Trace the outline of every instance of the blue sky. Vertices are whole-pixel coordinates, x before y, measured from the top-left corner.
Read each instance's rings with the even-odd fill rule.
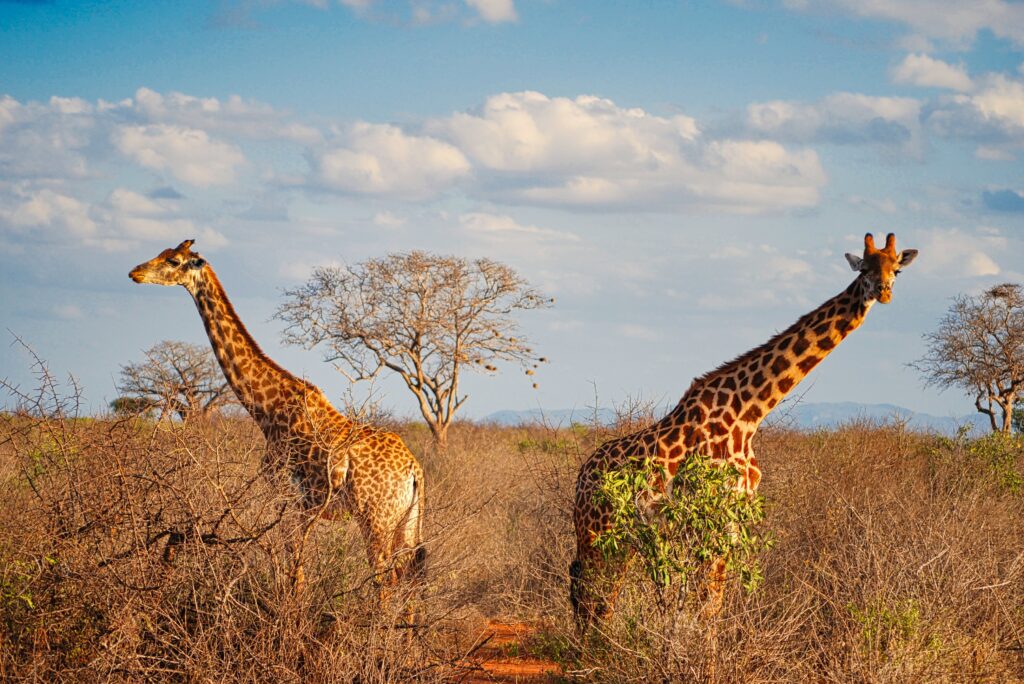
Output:
[[[622,401],[628,394],[672,402],[697,375],[762,341],[844,287],[852,277],[841,253],[858,250],[864,231],[897,232],[901,245],[922,250],[887,307],[882,307],[807,380],[805,401],[889,402],[939,414],[968,414],[972,402],[954,392],[925,392],[907,364],[922,354],[921,334],[934,327],[953,295],[1024,278],[1024,2],[934,0],[787,0],[775,1],[364,0],[107,3],[0,1],[0,321],[46,359],[54,373],[78,377],[93,411],[112,399],[118,368],[163,338],[205,342],[198,316],[184,291],[135,286],[126,277],[129,268],[187,237],[211,261],[253,333],[272,357],[339,397],[346,384],[317,352],[280,346],[281,324],[271,319],[284,288],[300,284],[312,268],[416,249],[503,260],[558,300],[554,309],[524,314],[523,327],[552,364],[542,370],[538,391],[513,367],[492,378],[470,377],[465,415],[482,416],[499,409],[580,407]],[[5,342],[0,348],[0,375],[31,385],[26,355]],[[415,405],[398,385],[384,381],[385,404],[411,414]]]

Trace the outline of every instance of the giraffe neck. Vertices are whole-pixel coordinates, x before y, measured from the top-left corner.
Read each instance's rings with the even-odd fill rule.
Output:
[[[288,386],[296,383],[307,385],[276,364],[263,353],[238,316],[213,270],[207,264],[196,280],[186,287],[192,295],[202,319],[214,352],[228,382],[245,409],[260,423],[271,413],[272,400]],[[272,396],[268,397],[268,390],[272,387]]]
[[[807,314],[763,345],[756,348],[696,380],[673,412],[673,419],[693,424],[716,423],[731,431],[735,425],[742,424],[748,439],[766,416],[784,398],[829,354],[854,330],[860,326],[875,300],[868,293],[869,289],[863,278],[858,277],[842,292]]]

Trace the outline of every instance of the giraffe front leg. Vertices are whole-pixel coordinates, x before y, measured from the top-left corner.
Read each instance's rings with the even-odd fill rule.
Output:
[[[727,576],[726,563],[724,558],[717,558],[708,562],[704,570],[704,576],[699,598],[699,616],[702,621],[712,621],[718,616],[722,609],[724,593],[728,577]]]
[[[599,627],[612,613],[632,555],[631,551],[620,558],[607,559],[589,544],[578,546],[577,557],[569,566],[570,584],[570,597],[578,636],[584,637],[592,626]]]

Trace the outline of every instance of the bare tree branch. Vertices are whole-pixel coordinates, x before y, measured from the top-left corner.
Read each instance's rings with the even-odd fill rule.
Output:
[[[205,415],[237,401],[209,347],[177,341],[162,341],[145,352],[146,361],[122,365],[117,386],[120,397],[111,404],[116,410],[127,412],[141,412],[159,410],[161,418],[169,412],[184,420],[193,415]]]
[[[317,268],[305,285],[284,292],[287,299],[275,315],[286,323],[285,342],[310,348],[325,344],[325,359],[344,369],[345,376],[355,381],[375,377],[383,368],[398,374],[417,399],[419,408],[439,445],[444,446],[448,426],[468,397],[459,393],[459,375],[467,367],[478,372],[497,373],[497,362],[518,363],[530,377],[545,358],[537,356],[519,331],[514,315],[517,311],[547,307],[553,304],[509,267],[487,259],[470,260],[415,251],[405,254],[393,254],[352,266]]]
[[[1024,293],[1018,284],[1007,283],[992,288],[979,296],[962,295],[957,297],[935,331],[926,334],[927,350],[924,357],[909,365],[922,373],[926,385],[942,388],[958,387],[975,397],[975,406],[978,412],[988,416],[993,431],[1011,432],[1013,411],[1024,376]],[[998,421],[996,406],[1001,414]]]

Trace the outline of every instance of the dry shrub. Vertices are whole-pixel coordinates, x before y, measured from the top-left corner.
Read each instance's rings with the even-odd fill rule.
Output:
[[[764,528],[776,545],[760,559],[766,582],[752,595],[730,588],[714,642],[691,616],[663,610],[639,577],[633,577],[604,636],[580,645],[572,634],[565,572],[573,551],[570,505],[579,461],[599,442],[631,425],[503,428],[465,423],[453,425],[446,453],[435,452],[425,426],[407,422],[396,427],[427,470],[427,578],[379,605],[360,537],[352,522],[318,523],[305,550],[307,590],[297,597],[291,592],[289,543],[302,523],[288,478],[262,474],[263,439],[250,420],[238,418],[158,425],[145,420],[76,417],[73,388],[64,398],[47,375],[41,393],[21,397],[22,411],[0,418],[0,679],[283,681],[459,681],[485,618],[529,620],[543,627],[529,648],[562,661],[569,676],[598,681],[673,681],[705,678],[712,664],[723,681],[1008,681],[1024,679],[1024,512],[1014,484],[1024,465],[1018,442],[952,440],[864,423],[813,433],[765,429],[756,441],[768,513]],[[402,623],[407,602],[417,611],[416,631]]]
[[[762,588],[748,595],[732,585],[724,610],[714,625],[701,624],[662,612],[635,572],[604,640],[590,644],[575,666],[598,668],[598,680],[700,680],[713,665],[718,678],[727,681],[862,681],[866,682],[1017,681],[1024,679],[1024,518],[1021,497],[1008,473],[1024,473],[1024,452],[1019,441],[988,438],[973,442],[907,432],[902,426],[857,422],[838,429],[804,433],[787,430],[763,430],[755,445],[765,473],[760,492],[768,499],[766,531],[776,542],[760,561],[766,575]]]

